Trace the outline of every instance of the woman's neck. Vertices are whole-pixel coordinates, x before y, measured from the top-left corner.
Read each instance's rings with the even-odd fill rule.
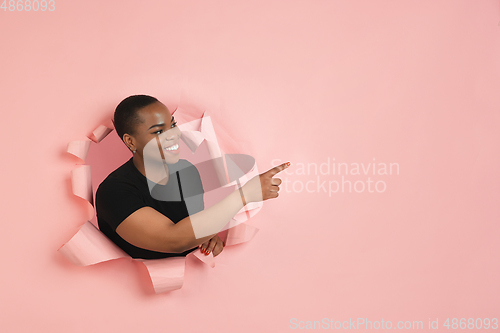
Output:
[[[132,159],[134,165],[141,174],[148,179],[153,182],[161,185],[165,185],[168,181],[169,177],[169,170],[167,164],[162,161],[160,162],[154,162],[148,163],[148,169],[146,173],[146,171],[144,162],[143,157],[136,153]]]

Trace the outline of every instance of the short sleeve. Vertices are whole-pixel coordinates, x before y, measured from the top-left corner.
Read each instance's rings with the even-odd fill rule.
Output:
[[[104,222],[110,226],[114,232],[121,222],[122,222],[135,211],[143,207],[148,206],[143,198],[138,188],[132,184],[111,178],[112,179],[106,179],[99,187],[96,193],[96,213],[100,224]]]

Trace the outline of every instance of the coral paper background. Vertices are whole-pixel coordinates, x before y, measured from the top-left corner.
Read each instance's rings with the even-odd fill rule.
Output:
[[[499,211],[500,165],[500,4],[498,0],[387,0],[147,1],[89,1],[55,1],[55,12],[11,11],[0,9],[1,71],[0,87],[2,167],[0,208],[3,215],[0,236],[2,255],[0,326],[1,332],[286,332],[295,329],[294,323],[327,319],[345,321],[363,318],[373,321],[422,321],[426,332],[429,320],[439,319],[439,332],[446,318],[500,318]],[[138,93],[152,94],[170,106],[188,102],[211,111],[215,124],[229,129],[233,138],[247,145],[262,172],[280,161],[292,161],[292,168],[280,177],[288,182],[288,192],[283,185],[279,199],[267,202],[250,223],[261,229],[253,240],[222,253],[213,269],[195,260],[187,260],[183,289],[156,296],[143,265],[123,259],[87,267],[73,266],[56,251],[86,220],[85,202],[71,194],[70,173],[80,161],[65,152],[69,141],[82,139],[108,119],[121,98]],[[300,165],[318,166],[327,162],[399,164],[399,174],[371,176],[386,185],[382,193],[363,191],[325,193],[320,184],[340,181],[340,175],[307,172]],[[350,182],[366,181],[366,175],[346,175]]]

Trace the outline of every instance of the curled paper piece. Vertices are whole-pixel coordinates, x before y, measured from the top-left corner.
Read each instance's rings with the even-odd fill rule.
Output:
[[[82,198],[86,200],[93,205],[93,200],[91,184],[91,169],[89,165],[84,165],[79,167],[72,170],[72,184],[73,194]]]
[[[87,156],[91,141],[87,140],[78,140],[76,141],[71,141],[68,145],[67,152],[77,157],[84,163]]]
[[[58,250],[62,254],[75,265],[80,266],[86,266],[115,259],[131,257],[122,250],[101,233],[91,222],[87,221],[73,237]]]
[[[179,289],[182,287],[184,281],[185,261],[185,257],[172,257],[168,258],[147,260],[140,260],[147,268],[156,293],[161,293]]]
[[[87,202],[87,211],[88,209],[87,217],[90,221],[94,214],[92,188],[91,169],[89,165],[82,165],[72,170],[71,175],[72,184],[72,188],[73,194],[83,199]]]
[[[104,125],[101,125],[95,129],[89,137],[89,139],[90,139],[96,143],[98,143],[108,135],[112,130],[112,129]]]
[[[113,130],[105,125],[100,125],[89,135],[87,140],[77,140],[69,142],[67,152],[77,157],[84,163],[90,147],[91,142],[99,143],[103,139]]]
[[[57,251],[62,254],[75,265],[85,266],[122,258],[128,258],[142,262],[148,270],[155,292],[160,293],[171,291],[181,288],[183,284],[186,257],[175,257],[159,259],[133,259],[103,234],[89,221],[94,215],[91,171],[89,165],[83,165],[72,170],[72,180],[73,194],[87,201],[90,210],[87,220],[75,235]],[[201,144],[206,141],[210,159],[219,182],[218,187],[241,186],[259,173],[254,160],[251,168],[245,167],[245,155],[235,154],[225,154],[219,146],[213,127],[211,118],[204,112],[202,118],[191,121],[179,126],[181,130],[181,139],[190,149],[194,153]],[[226,247],[250,241],[259,229],[243,223],[258,212],[262,206],[262,202],[246,204],[228,224],[224,229],[228,229],[225,243]],[[68,146],[68,152],[85,161],[90,145],[90,141],[72,141]],[[89,139],[98,143],[113,130],[102,124],[93,131]],[[212,253],[205,255],[198,249],[188,254],[194,256],[211,267],[215,267],[215,259]],[[183,116],[180,108],[174,113],[178,122]]]

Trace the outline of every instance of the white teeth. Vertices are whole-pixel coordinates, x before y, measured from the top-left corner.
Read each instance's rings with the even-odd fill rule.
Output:
[[[171,150],[169,151],[176,150],[180,147],[179,146],[178,144],[171,146],[167,148],[164,149],[167,150]]]

